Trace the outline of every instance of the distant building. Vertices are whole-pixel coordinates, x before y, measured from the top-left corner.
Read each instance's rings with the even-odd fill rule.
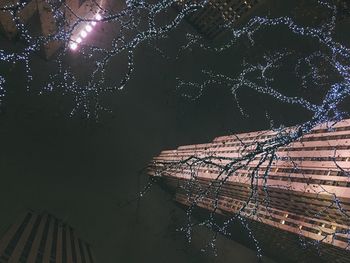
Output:
[[[29,211],[18,218],[6,232],[0,241],[0,263],[88,263],[94,263],[95,261],[89,244],[80,239],[72,228],[62,221],[47,213],[37,213]]]
[[[299,0],[295,1],[296,5],[293,11],[293,16],[295,20],[302,24],[307,24],[311,26],[320,26],[325,23],[329,22],[333,12],[331,9],[327,8],[323,5],[315,5],[315,2],[307,0]],[[338,21],[346,20],[343,22],[347,23],[349,22],[350,14],[350,0],[334,0],[329,2],[331,5],[337,9],[337,11],[334,18]]]
[[[206,214],[216,208],[217,216],[228,219],[241,211],[241,216],[250,222],[253,232],[269,254],[280,258],[283,250],[291,262],[314,262],[307,255],[321,253],[316,262],[350,262],[350,119],[332,125],[329,123],[317,127],[310,133],[305,135],[298,140],[284,147],[279,148],[270,166],[269,159],[259,164],[261,155],[255,156],[249,161],[238,162],[231,169],[237,168],[220,188],[221,179],[225,177],[225,170],[214,164],[223,165],[247,155],[261,145],[278,134],[274,131],[260,131],[220,137],[215,138],[211,143],[181,146],[174,150],[162,151],[159,156],[155,157],[149,167],[149,176],[157,177],[174,192],[176,201],[186,206],[190,205],[196,200],[196,206]],[[317,244],[306,250],[300,249],[301,241],[308,241]],[[215,164],[191,161],[189,157],[206,158]]]
[[[338,15],[339,19],[349,19],[350,17],[350,2],[347,0],[337,0],[335,1],[338,11]]]
[[[258,3],[263,0],[209,0],[208,4],[203,8],[188,16],[187,19],[190,24],[198,31],[202,34],[209,39],[213,39],[219,36],[229,28],[225,27],[223,26],[232,23],[232,26],[244,17],[249,16],[251,12]],[[181,5],[190,1],[183,0],[179,0],[179,8],[181,8]]]

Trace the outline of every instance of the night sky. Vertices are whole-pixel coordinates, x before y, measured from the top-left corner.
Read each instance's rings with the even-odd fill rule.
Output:
[[[91,243],[98,262],[108,263],[125,262],[257,262],[255,252],[231,240],[218,239],[218,258],[200,252],[200,241],[208,232],[204,230],[199,232],[191,245],[187,244],[183,233],[175,232],[185,221],[185,212],[172,201],[170,195],[156,185],[142,198],[138,210],[135,202],[128,202],[137,196],[137,192],[147,183],[147,177],[140,172],[154,156],[164,149],[172,149],[181,145],[207,142],[221,135],[269,128],[269,121],[265,116],[266,111],[275,120],[275,124],[292,125],[309,117],[305,111],[289,106],[285,106],[249,91],[241,92],[242,106],[247,110],[248,116],[241,115],[229,90],[218,87],[209,88],[199,100],[193,101],[183,98],[180,91],[176,90],[176,76],[189,80],[202,79],[201,69],[209,68],[235,76],[239,71],[243,56],[253,59],[261,57],[263,50],[292,46],[301,52],[306,52],[313,45],[283,33],[282,28],[257,34],[257,46],[251,49],[247,41],[243,40],[230,50],[220,55],[197,50],[187,53],[177,61],[164,59],[148,46],[142,46],[136,53],[136,71],[125,90],[102,99],[103,103],[112,109],[112,113],[103,113],[99,120],[87,120],[78,115],[70,118],[71,98],[56,92],[50,94],[38,95],[41,86],[54,66],[38,57],[33,57],[33,70],[35,78],[29,91],[24,88],[24,71],[22,66],[1,65],[1,70],[7,81],[7,93],[0,117],[0,211],[0,236],[19,214],[26,209],[46,211],[65,221],[74,228],[82,239]],[[268,7],[272,15],[290,11],[288,3],[270,0],[255,13],[266,14]],[[189,25],[183,24],[164,44],[169,50],[176,49],[186,30],[194,31]],[[296,84],[288,78],[288,71],[276,80],[286,92],[295,92]],[[111,73],[123,70],[126,62],[116,60],[111,67]],[[80,57],[73,55],[69,61],[75,69],[81,67]],[[1,37],[0,42],[3,46],[14,45]],[[345,20],[339,30],[345,30],[347,25]],[[83,80],[87,73],[81,70],[80,76]]]

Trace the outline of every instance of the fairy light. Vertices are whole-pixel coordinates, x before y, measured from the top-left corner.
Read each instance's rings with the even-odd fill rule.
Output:
[[[80,35],[69,45],[71,50],[76,50],[83,41],[83,39],[87,38],[90,32],[91,33],[93,31],[93,27],[98,23],[96,21],[92,21],[92,22],[86,24],[84,28],[82,29],[81,30],[78,35]],[[99,20],[103,19],[102,18],[100,14],[96,14],[94,17],[94,19]]]
[[[78,44],[74,42],[70,44],[70,49],[72,50],[76,50],[78,48]]]
[[[103,18],[102,17],[98,12],[95,16],[95,19],[99,21]]]
[[[141,1],[128,1],[127,8],[111,15],[103,10],[99,10],[92,18],[79,18],[73,28],[67,30],[65,26],[61,26],[53,36],[36,38],[31,36],[16,12],[11,13],[18,28],[20,38],[24,40],[26,47],[19,52],[14,53],[10,51],[0,50],[0,62],[9,64],[23,63],[25,70],[24,75],[28,84],[33,79],[30,64],[32,54],[38,51],[43,44],[53,40],[65,42],[68,48],[73,51],[79,50],[79,54],[90,60],[94,67],[87,81],[83,83],[73,74],[73,70],[62,62],[65,53],[60,54],[57,59],[58,70],[49,76],[49,80],[43,88],[43,93],[58,90],[73,97],[74,103],[71,113],[73,115],[81,112],[87,117],[98,117],[99,112],[107,110],[100,103],[99,99],[100,95],[109,92],[114,92],[125,88],[134,73],[134,56],[139,46],[149,43],[153,45],[155,40],[165,38],[180,25],[182,20],[189,14],[206,5],[207,1],[199,3],[184,2],[183,7],[172,21],[164,25],[157,24],[155,17],[162,13],[167,14],[176,1],[166,0],[152,4]],[[324,84],[324,78],[316,62],[322,59],[340,79],[328,86],[322,101],[317,104],[303,97],[292,97],[285,94],[273,87],[273,77],[282,64],[292,57],[295,53],[283,50],[273,53],[267,53],[257,62],[243,61],[237,75],[230,76],[209,70],[203,71],[205,81],[201,82],[178,80],[177,89],[186,97],[193,99],[199,99],[209,87],[216,85],[225,87],[230,90],[241,113],[245,115],[245,110],[239,99],[240,90],[249,89],[258,94],[264,94],[282,103],[299,106],[308,111],[312,116],[310,120],[300,124],[300,131],[286,135],[282,131],[263,149],[267,152],[283,146],[294,140],[300,138],[300,134],[309,132],[315,125],[330,120],[341,120],[346,113],[340,110],[338,106],[349,96],[350,88],[350,50],[333,37],[334,27],[334,14],[327,24],[320,27],[307,27],[298,25],[289,17],[270,18],[266,17],[255,17],[239,28],[232,28],[230,24],[226,24],[232,37],[230,41],[218,47],[208,47],[203,44],[201,36],[187,34],[187,42],[180,50],[179,54],[191,50],[195,46],[208,51],[220,52],[231,48],[241,39],[247,37],[253,45],[255,34],[265,28],[282,28],[303,39],[312,39],[319,43],[322,48],[307,56],[299,57],[296,66],[296,74],[300,77],[302,88],[309,89],[310,82]],[[112,48],[86,47],[82,44],[88,36],[96,27],[97,23],[107,22],[116,24],[121,28],[120,32],[114,36]],[[125,76],[111,84],[106,84],[106,69],[111,62],[126,54],[128,59]],[[228,234],[229,224],[238,219],[256,245],[258,256],[262,256],[259,244],[247,222],[239,215],[229,219],[221,226],[217,226],[211,218],[202,225],[218,228],[220,233]],[[194,200],[187,214],[189,223],[183,228],[190,241],[193,232],[192,213],[197,201],[191,195],[196,184],[196,174],[192,173],[192,179],[187,188],[189,200]],[[255,182],[246,187],[246,191],[252,194],[251,201],[258,196]],[[5,79],[0,76],[0,101],[5,95]],[[54,19],[58,22],[64,17],[59,10],[52,7]],[[224,179],[220,182],[220,186],[224,185],[231,172],[232,168],[221,168],[226,171]],[[334,201],[339,211],[343,210],[340,202],[335,196]],[[204,160],[197,159],[195,163],[191,164],[194,171],[199,163]],[[199,91],[194,95],[186,94],[187,89]],[[300,72],[304,65],[308,68],[308,72]],[[140,13],[145,14],[146,20],[141,17]],[[246,205],[239,212],[243,213]],[[219,208],[215,202],[214,209]],[[251,172],[252,180],[256,179]],[[25,6],[19,5],[19,10]],[[258,76],[252,79],[251,75]],[[281,223],[286,224],[283,219]]]
[[[2,102],[3,97],[5,97],[5,87],[4,89],[5,82],[5,78],[0,75],[0,107]]]
[[[246,25],[239,29],[231,29],[232,40],[220,47],[213,48],[204,45],[199,38],[189,35],[187,44],[181,47],[180,53],[190,50],[195,46],[209,51],[220,52],[232,47],[239,39],[246,36],[254,43],[253,36],[260,28],[273,27],[284,25],[287,30],[306,39],[310,38],[318,41],[322,49],[307,56],[299,57],[296,69],[296,74],[302,81],[302,87],[309,89],[311,84],[321,86],[325,86],[326,79],[322,72],[317,67],[317,62],[321,60],[334,70],[329,72],[336,72],[340,80],[328,86],[328,91],[320,103],[316,104],[302,97],[291,97],[283,94],[272,86],[274,76],[278,68],[295,55],[295,52],[282,51],[265,55],[260,62],[251,64],[246,61],[242,63],[241,72],[235,77],[218,73],[208,70],[203,71],[204,75],[204,82],[185,81],[178,78],[177,88],[185,98],[196,100],[202,97],[206,89],[215,85],[219,85],[230,89],[242,114],[246,114],[239,100],[238,91],[249,88],[258,93],[264,94],[284,103],[297,105],[309,111],[313,116],[310,121],[300,124],[299,131],[293,132],[288,135],[282,133],[271,141],[271,148],[276,149],[297,139],[303,134],[308,133],[313,127],[324,122],[334,120],[341,120],[344,116],[342,112],[338,111],[338,105],[350,95],[350,67],[348,63],[350,56],[350,50],[333,39],[332,32],[334,32],[334,16],[329,20],[329,24],[318,28],[304,27],[297,25],[290,17],[284,17],[271,19],[262,17],[256,17],[250,20]],[[214,158],[203,158],[194,156],[193,164],[188,160],[191,171],[196,175],[196,164],[211,162],[217,164]],[[210,184],[206,189],[201,192],[200,196],[191,203],[187,213],[190,220],[193,209],[201,199],[206,196],[211,186]],[[224,223],[218,232],[226,234],[230,224],[238,218],[234,215]],[[193,193],[193,188],[197,183],[195,175],[189,184],[188,195],[189,201]],[[251,187],[247,187],[251,192],[251,197],[246,202],[253,200],[257,194],[257,188],[253,182]],[[192,233],[194,229],[187,229],[193,225],[188,223],[186,230],[187,235]],[[308,71],[300,72],[301,64],[307,65]],[[308,244],[319,245],[305,240],[301,240],[303,247]],[[244,212],[246,206],[242,206],[238,213],[238,217]],[[335,197],[333,202],[339,206],[340,201]],[[230,175],[223,166],[220,171]],[[168,165],[176,168],[176,161]],[[286,224],[285,220],[280,220],[280,224]],[[322,235],[322,231],[318,231],[316,235]],[[219,209],[215,204],[213,210]],[[250,237],[252,231],[247,230]],[[301,224],[299,230],[304,229]],[[263,188],[268,192],[269,188]],[[286,213],[285,218],[290,217]],[[248,78],[253,75],[253,79]],[[234,160],[229,160],[234,164]],[[183,164],[178,163],[179,167]]]
[[[87,32],[85,30],[81,30],[83,31],[80,31],[80,35],[82,38],[86,38],[87,36]]]
[[[91,32],[92,31],[92,27],[90,25],[86,25],[85,29],[87,33],[88,32]]]
[[[91,103],[90,98],[99,98],[99,94],[106,91],[113,92],[124,89],[130,79],[134,73],[134,54],[136,49],[142,44],[151,42],[160,36],[164,36],[176,29],[186,15],[205,6],[208,0],[205,0],[200,3],[193,3],[189,2],[185,4],[173,20],[164,25],[156,23],[156,18],[159,13],[167,13],[177,1],[171,0],[167,0],[150,4],[140,1],[131,1],[128,7],[117,12],[116,15],[109,15],[108,10],[104,10],[98,6],[94,14],[91,19],[89,14],[86,18],[81,17],[77,17],[77,21],[67,27],[66,17],[64,15],[54,2],[48,3],[48,8],[51,9],[51,14],[57,25],[57,31],[48,37],[41,36],[38,38],[34,37],[26,30],[25,25],[20,24],[21,19],[18,16],[18,12],[13,13],[14,20],[20,29],[21,39],[26,39],[27,43],[32,43],[24,53],[23,59],[17,60],[23,62],[26,66],[28,81],[28,86],[32,78],[30,71],[30,55],[40,49],[42,44],[56,40],[60,43],[65,42],[68,50],[75,52],[79,50],[80,55],[90,60],[93,69],[88,80],[84,83],[67,83],[64,87],[65,92],[81,98],[75,100],[72,112],[84,112],[84,116],[93,116],[97,118],[99,111],[110,111],[102,106],[99,99],[92,99],[96,103]],[[103,21],[116,24],[120,29],[120,35],[114,36],[114,43],[111,48],[102,48],[83,44],[98,23]],[[127,70],[120,80],[107,85],[105,81],[105,70],[108,64],[119,56],[123,56],[124,52],[128,55]],[[43,89],[43,92],[55,90],[54,85],[46,85],[47,89]],[[91,59],[95,54],[99,54],[99,60]],[[60,74],[51,74],[52,78],[60,78]],[[147,28],[143,27],[144,21],[149,24]],[[91,26],[91,32],[87,32],[90,28],[85,26]],[[64,74],[67,74],[68,70],[63,70]],[[142,12],[145,16],[139,16]],[[78,89],[76,85],[82,86]],[[60,79],[53,82],[60,82]],[[6,59],[1,59],[1,61],[6,61]],[[74,12],[73,8],[70,12]]]

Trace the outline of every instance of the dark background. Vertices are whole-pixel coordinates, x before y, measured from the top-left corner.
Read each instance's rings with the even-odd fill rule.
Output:
[[[6,86],[7,92],[0,116],[0,236],[21,211],[29,208],[39,211],[45,210],[64,220],[73,227],[82,238],[92,244],[98,262],[257,262],[255,252],[235,242],[220,237],[218,241],[218,257],[200,252],[202,239],[207,233],[206,229],[199,231],[190,245],[186,241],[183,233],[176,232],[176,228],[184,224],[185,212],[175,205],[168,194],[157,186],[153,186],[146,196],[142,198],[138,209],[135,201],[130,203],[147,181],[146,176],[140,172],[154,156],[164,149],[171,149],[181,145],[207,142],[218,136],[238,132],[250,131],[269,128],[269,120],[265,117],[267,111],[276,124],[292,125],[311,116],[303,110],[276,102],[269,98],[247,91],[240,92],[242,105],[250,116],[244,117],[240,113],[228,88],[214,87],[205,91],[203,97],[196,101],[185,100],[176,88],[176,76],[191,80],[202,79],[201,69],[209,69],[235,76],[239,73],[243,56],[258,60],[266,50],[289,47],[307,53],[314,42],[302,41],[280,29],[261,31],[256,36],[256,46],[252,49],[244,38],[235,47],[220,55],[194,49],[176,61],[163,59],[151,47],[143,46],[136,51],[136,71],[125,90],[102,99],[103,103],[112,109],[112,114],[102,114],[99,120],[84,119],[78,115],[69,118],[71,97],[55,92],[39,96],[40,87],[55,66],[37,56],[33,58],[33,70],[35,77],[30,89],[26,92],[23,65],[1,64],[1,71],[7,80]],[[292,12],[293,1],[276,1],[270,0],[257,9],[256,14],[281,15]],[[161,45],[174,50],[182,40],[184,32],[194,30],[185,23]],[[292,92],[298,89],[298,83],[289,79],[286,71],[276,81],[283,91]],[[111,73],[125,69],[125,60],[116,59],[110,67]],[[73,54],[69,62],[76,69],[83,66],[79,56]],[[342,21],[339,26],[340,38],[349,23]],[[1,37],[1,46],[15,45]],[[105,31],[101,29],[96,38],[101,39]],[[87,73],[81,70],[80,77],[87,78]]]

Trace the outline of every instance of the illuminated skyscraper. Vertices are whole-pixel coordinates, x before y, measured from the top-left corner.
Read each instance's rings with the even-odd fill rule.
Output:
[[[89,244],[81,240],[76,234],[73,228],[51,215],[46,213],[37,213],[29,211],[18,218],[10,228],[6,232],[0,240],[0,263],[22,263],[20,262],[32,263],[94,263],[95,261]]]
[[[213,39],[222,34],[228,28],[223,26],[232,23],[233,25],[246,16],[249,15],[254,8],[261,0],[210,0],[207,5],[203,8],[192,14],[187,17],[188,22],[198,30],[202,34],[208,38]],[[184,3],[189,1],[183,0],[179,0],[179,6]]]
[[[308,256],[321,252],[317,262],[350,262],[350,119],[333,124],[329,123],[317,127],[296,141],[285,146],[277,148],[274,157],[270,158],[263,149],[267,145],[273,145],[273,141],[282,133],[270,130],[218,137],[209,143],[184,146],[179,147],[175,150],[162,151],[152,162],[149,167],[149,175],[157,178],[174,192],[174,199],[187,207],[193,205],[206,214],[214,210],[217,216],[225,220],[234,217],[238,214],[249,223],[255,235],[269,255],[280,257],[282,251],[288,252],[289,258],[293,262],[313,262]],[[311,244],[310,249],[302,250],[301,244]]]

